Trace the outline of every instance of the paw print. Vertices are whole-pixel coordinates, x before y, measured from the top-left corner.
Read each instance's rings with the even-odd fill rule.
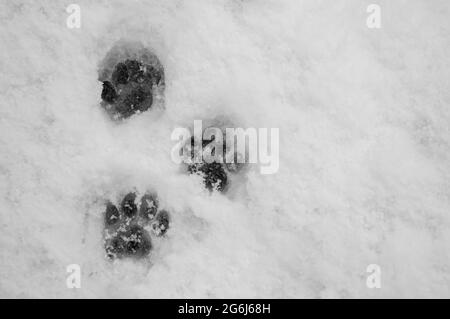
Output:
[[[137,47],[129,44],[124,46],[115,46],[107,55],[103,66],[99,74],[99,79],[103,84],[101,95],[102,102],[101,105],[114,120],[125,119],[135,114],[144,112],[151,108],[154,103],[155,98],[161,98],[164,88],[164,69],[156,55],[144,48]]]
[[[160,210],[157,195],[148,192],[139,198],[135,192],[130,192],[124,196],[119,205],[116,205],[111,202],[107,202],[104,217],[104,243],[106,255],[109,259],[132,257],[141,258],[147,256],[150,252],[152,248],[152,238],[164,236],[168,230],[170,222],[169,213],[165,210]]]
[[[185,154],[190,154],[185,158],[187,165],[187,173],[199,175],[203,178],[203,183],[205,188],[210,191],[216,190],[220,192],[225,192],[228,188],[230,179],[228,174],[235,174],[240,171],[244,164],[241,160],[243,156],[235,150],[231,150],[226,144],[226,136],[223,131],[224,140],[222,158],[221,160],[209,163],[202,158],[200,149],[196,149],[195,144],[194,137],[191,138],[190,143],[190,148],[185,148]],[[215,137],[213,135],[211,140],[202,139],[202,147],[203,151],[207,147],[214,141]],[[233,163],[229,160],[233,158]]]

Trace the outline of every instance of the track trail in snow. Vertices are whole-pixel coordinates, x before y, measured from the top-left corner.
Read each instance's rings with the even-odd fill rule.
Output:
[[[49,1],[0,1],[0,83],[0,297],[251,297],[344,297],[448,297],[450,284],[450,196],[449,76],[449,2],[409,0],[407,8],[399,1],[380,1],[384,21],[381,30],[370,30],[365,26],[367,4],[360,1],[265,0],[175,1],[78,1],[82,11],[82,28],[67,29],[65,6]],[[224,193],[205,191],[200,177],[180,173],[180,166],[170,161],[171,133],[175,127],[191,127],[196,119],[212,119],[223,116],[244,127],[280,128],[280,170],[274,175],[261,175],[255,166],[230,183],[237,186]],[[113,45],[120,39],[139,42],[155,52],[165,69],[165,106],[129,118],[123,123],[113,122],[100,106],[102,85],[98,78],[99,64]],[[157,189],[159,203],[171,212],[170,230],[144,262],[124,259],[112,262],[104,258],[103,233],[104,199],[115,200],[133,188],[141,194]],[[67,264],[80,264],[82,273],[81,289],[66,289]],[[367,265],[379,264],[382,271],[382,289],[366,288]]]

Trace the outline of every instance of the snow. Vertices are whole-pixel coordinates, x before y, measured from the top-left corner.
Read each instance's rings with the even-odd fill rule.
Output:
[[[377,1],[381,8],[382,29],[368,29],[366,23],[368,1],[259,0],[77,1],[81,9],[81,29],[66,28],[66,4],[49,1],[0,1],[0,212],[0,296],[9,298],[48,297],[52,298],[124,297],[128,298],[219,297],[311,298],[450,297],[450,69],[450,2],[443,0]],[[172,129],[192,126],[195,119],[209,119],[225,115],[241,127],[280,128],[280,168],[277,174],[262,175],[255,166],[233,180],[228,194],[210,194],[201,187],[200,177],[184,175],[170,157]],[[99,62],[119,39],[141,42],[157,54],[166,71],[165,109],[142,113],[120,124],[112,123],[100,108],[101,83],[97,80]],[[149,260],[108,262],[104,257],[102,242],[103,200],[113,200],[132,189],[157,191],[162,206],[171,212],[171,226],[165,237],[157,241]],[[81,289],[66,288],[66,266],[79,263],[82,272]],[[366,285],[367,265],[378,264],[381,270],[381,289],[369,289]]]

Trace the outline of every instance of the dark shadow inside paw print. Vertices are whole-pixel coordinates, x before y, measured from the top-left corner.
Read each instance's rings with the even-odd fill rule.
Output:
[[[130,256],[139,257],[143,257],[147,255],[150,251],[152,247],[150,237],[148,233],[141,227],[137,225],[133,225],[126,229],[117,233],[117,235],[112,238],[105,247],[108,258],[113,258],[132,257]]]
[[[159,203],[156,195],[151,193],[146,193],[138,200],[138,195],[134,192],[130,192],[124,196],[120,203],[119,208],[111,202],[106,203],[104,230],[104,241],[106,256],[110,259],[129,257],[140,258],[147,256],[150,252],[152,248],[152,236],[161,237],[169,230],[170,221],[169,213],[165,210],[159,210]]]
[[[163,210],[156,216],[156,222],[152,224],[153,230],[157,236],[161,236],[165,234],[167,231],[169,227],[169,215],[167,211]]]
[[[205,188],[211,191],[216,190],[220,191],[224,191],[227,185],[228,181],[227,174],[222,163],[212,162],[214,163],[194,163],[188,165],[188,172],[192,174],[197,174],[203,176],[203,181]]]
[[[156,100],[162,100],[164,91],[164,69],[156,55],[149,50],[138,43],[130,43],[122,41],[114,46],[106,56],[100,67],[99,74],[99,79],[103,84],[101,95],[102,102],[101,105],[108,113],[115,120],[128,118],[134,114],[144,112],[150,109]]]
[[[136,194],[134,193],[128,193],[123,199],[121,203],[121,209],[124,215],[128,218],[132,218],[136,215],[137,211],[137,205],[135,204]]]
[[[158,201],[156,196],[152,194],[144,194],[146,195],[142,196],[141,201],[139,212],[140,216],[144,219],[150,221],[154,219],[158,211],[158,205],[159,207]]]

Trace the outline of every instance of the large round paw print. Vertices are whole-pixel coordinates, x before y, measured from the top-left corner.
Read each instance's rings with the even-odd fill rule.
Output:
[[[99,79],[103,84],[101,95],[102,102],[101,105],[113,119],[124,119],[138,113],[144,112],[150,109],[154,103],[156,99],[160,99],[164,89],[164,70],[158,58],[150,51],[138,45],[137,44],[125,44],[115,45],[107,55],[99,74]]]
[[[104,217],[104,242],[107,257],[111,259],[129,257],[144,257],[149,254],[152,248],[152,237],[157,237],[165,235],[169,228],[169,213],[165,210],[160,210],[157,195],[148,193],[139,198],[135,192],[130,192],[124,196],[119,205],[116,205],[111,202],[107,202]]]

